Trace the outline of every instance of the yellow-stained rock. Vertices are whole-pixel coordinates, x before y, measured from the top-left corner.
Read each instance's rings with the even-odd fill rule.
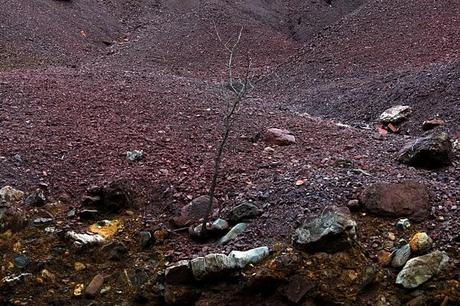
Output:
[[[121,229],[122,225],[121,221],[117,220],[113,220],[111,221],[107,220],[103,220],[89,226],[89,231],[100,235],[106,239],[110,239],[111,238]]]

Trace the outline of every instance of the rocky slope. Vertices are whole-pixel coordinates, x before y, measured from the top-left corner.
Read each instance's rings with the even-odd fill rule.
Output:
[[[459,130],[459,5],[454,1],[300,1],[221,0],[197,1],[42,0],[30,2],[8,1],[0,13],[0,141],[0,277],[0,305],[185,305],[440,305],[459,304],[460,193]],[[234,39],[242,25],[243,32],[236,64],[238,74],[249,50],[256,79],[254,90],[245,98],[224,156],[212,219],[214,236],[204,241],[194,239],[187,229],[198,225],[207,203],[200,195],[207,194],[225,106],[219,81],[226,75],[227,55],[219,39]],[[412,106],[412,114],[403,120],[379,122],[381,112],[397,104]],[[437,117],[444,121],[431,137],[419,138],[423,121]]]

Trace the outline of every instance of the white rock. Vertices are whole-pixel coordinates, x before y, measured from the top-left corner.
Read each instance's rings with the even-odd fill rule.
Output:
[[[269,255],[269,248],[265,246],[264,246],[245,251],[233,251],[228,255],[230,259],[231,259],[235,262],[235,266],[241,269],[245,267],[249,264],[255,264],[261,261]]]
[[[191,260],[190,263],[193,275],[197,280],[201,280],[207,277],[208,275],[225,271],[234,269],[236,267],[234,261],[230,259],[227,255],[223,254],[209,254],[204,257],[199,257]]]
[[[409,106],[396,105],[384,111],[380,116],[380,121],[384,123],[398,123],[407,119],[408,117],[412,112],[412,108]]]
[[[105,238],[101,235],[97,234],[77,233],[73,231],[66,232],[66,236],[74,240],[75,247],[76,246],[80,246],[97,244],[101,244],[105,242]]]

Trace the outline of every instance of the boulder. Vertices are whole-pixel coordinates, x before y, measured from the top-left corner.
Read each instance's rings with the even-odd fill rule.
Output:
[[[436,132],[414,140],[407,143],[401,150],[398,155],[398,161],[405,164],[416,167],[431,169],[447,166],[451,163],[453,152],[453,148],[452,143],[448,135],[444,132]]]
[[[240,223],[236,225],[227,233],[227,234],[220,239],[218,243],[222,245],[225,244],[234,239],[239,235],[244,232],[247,227],[247,224],[245,223]]]
[[[235,223],[246,220],[255,218],[261,214],[262,210],[260,209],[255,205],[251,203],[243,203],[233,208],[230,212],[228,218],[230,221]]]
[[[295,230],[292,238],[294,245],[309,252],[321,252],[334,253],[340,251],[349,247],[356,234],[356,223],[351,217],[350,211],[344,207],[341,208],[333,207],[328,211],[314,219],[306,222],[301,226]]]
[[[372,185],[364,190],[360,196],[360,199],[367,211],[378,216],[397,217],[407,217],[415,221],[421,221],[428,216],[430,207],[430,200],[428,192],[425,186],[417,182],[411,181],[406,181],[401,183],[379,183]]]
[[[448,264],[449,258],[446,253],[439,251],[434,251],[434,252],[421,256],[410,259],[406,264],[400,273],[397,275],[396,284],[399,284],[406,288],[410,289],[415,288],[419,286],[427,281],[434,276],[435,276]]]
[[[268,144],[272,145],[285,146],[293,144],[297,143],[296,142],[295,136],[289,131],[287,130],[275,128],[269,128],[265,133],[264,137],[264,141]]]
[[[400,123],[403,121],[407,120],[410,115],[412,112],[412,108],[409,106],[398,105],[390,108],[386,110],[381,114],[379,119],[382,123],[389,124],[389,123],[396,124]]]

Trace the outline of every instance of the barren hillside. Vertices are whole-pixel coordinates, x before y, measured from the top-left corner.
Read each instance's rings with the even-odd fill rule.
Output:
[[[33,1],[3,0],[0,12],[0,286],[0,305],[456,305],[460,304],[459,259],[460,235],[460,5],[457,0],[384,1],[380,0],[167,0],[37,0]],[[250,58],[254,89],[243,99],[223,157],[211,219],[219,229],[200,240],[193,231],[202,221],[208,193],[227,103],[221,81],[228,77],[228,54],[223,43],[234,43],[241,29],[233,73],[240,76]],[[407,112],[386,120],[381,115],[386,109],[399,105]]]

